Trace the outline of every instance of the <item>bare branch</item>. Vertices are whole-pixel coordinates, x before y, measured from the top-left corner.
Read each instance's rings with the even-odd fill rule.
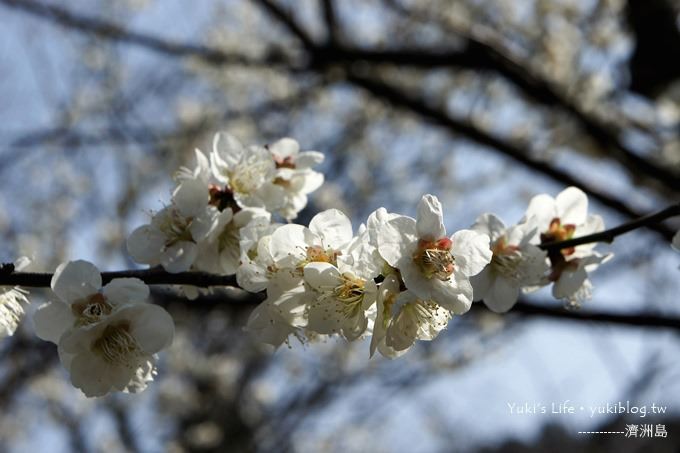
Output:
[[[444,111],[429,105],[420,98],[410,96],[396,88],[380,81],[353,74],[348,74],[348,81],[391,104],[398,106],[429,119],[447,128],[452,132],[461,134],[477,142],[499,152],[528,167],[565,184],[579,187],[592,197],[601,203],[633,219],[641,217],[643,215],[621,201],[589,186],[570,174],[551,166],[547,163],[530,157],[525,151],[517,146],[494,137],[481,130],[469,123],[452,118]],[[660,234],[665,240],[670,241],[675,232],[665,226],[657,224],[645,225]]]
[[[317,46],[309,36],[288,12],[287,12],[280,6],[274,2],[269,0],[255,0],[261,6],[284,26],[303,44],[306,49],[310,50],[316,48]]]
[[[116,24],[106,21],[73,13],[69,9],[58,6],[30,0],[0,0],[0,4],[28,13],[35,16],[51,20],[65,27],[93,34],[105,39],[141,46],[163,54],[181,57],[197,57],[214,64],[233,64],[253,66],[270,66],[277,63],[284,63],[283,55],[274,52],[262,60],[256,60],[243,55],[231,54],[218,48],[201,45],[175,42],[139,32],[129,30]]]

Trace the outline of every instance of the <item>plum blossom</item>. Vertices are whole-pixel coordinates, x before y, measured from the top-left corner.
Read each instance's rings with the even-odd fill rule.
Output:
[[[417,210],[417,219],[405,216],[389,216],[381,223],[377,232],[378,251],[390,266],[399,270],[405,286],[420,300],[433,301],[455,314],[467,313],[472,303],[473,293],[469,278],[477,274],[490,262],[492,255],[489,245],[489,236],[472,230],[461,230],[448,237],[443,222],[442,206],[436,197],[428,194],[422,197]]]
[[[278,271],[271,253],[270,247],[271,235],[282,224],[263,224],[256,221],[253,221],[241,229],[240,236],[240,265],[237,270],[236,276],[239,286],[244,289],[251,292],[259,292],[265,290],[269,286],[270,280],[275,279]]]
[[[22,304],[29,304],[27,296],[28,292],[17,286],[14,287],[0,287],[0,338],[13,335],[22,319],[24,314],[24,309]],[[20,271],[26,268],[32,262],[29,258],[24,256],[17,259],[13,264],[15,271]]]
[[[377,256],[368,241],[370,235],[363,224],[358,234],[336,260],[336,265],[326,262],[313,262],[306,265],[303,270],[305,282],[309,285],[314,296],[314,300],[309,306],[309,329],[322,334],[341,333],[349,341],[355,340],[369,328],[369,322],[374,314],[374,307],[377,295],[377,287],[374,279],[381,273],[381,263],[375,260]]]
[[[226,189],[233,197],[235,201],[241,208],[250,207],[260,207],[272,212],[282,207],[285,201],[285,191],[283,187],[274,183],[276,176],[276,164],[269,150],[264,147],[254,145],[247,147],[243,145],[233,136],[225,132],[220,132],[215,135],[213,142],[213,150],[210,157],[212,172],[215,178],[221,183],[226,185]]]
[[[171,343],[175,325],[169,314],[160,307],[145,303],[150,291],[141,280],[134,278],[115,279],[103,287],[101,275],[94,265],[86,261],[79,260],[61,264],[54,273],[50,286],[59,299],[45,304],[38,309],[34,316],[35,332],[40,338],[57,344],[60,359],[64,367],[69,371],[73,385],[81,390],[88,396],[102,396],[111,391],[137,392],[143,390],[153,378],[155,371],[155,353]]]
[[[82,390],[87,397],[102,396],[112,391],[121,391],[136,392],[144,389],[147,383],[152,377],[156,359],[155,354],[171,344],[174,333],[174,323],[169,314],[161,307],[150,304],[134,304],[125,306],[98,322],[66,331],[59,341],[60,357],[69,356],[68,369],[74,386]]]
[[[236,274],[240,263],[240,229],[252,222],[261,225],[269,225],[271,217],[270,213],[262,209],[256,208],[246,208],[233,213],[232,208],[227,208],[218,214],[216,225],[204,240],[199,245],[197,257],[194,264],[195,269],[208,272],[231,275]]]
[[[558,194],[556,198],[543,194],[533,197],[524,217],[528,228],[536,228],[540,235],[533,242],[547,243],[566,240],[605,230],[603,219],[597,215],[588,215],[588,202],[586,194],[576,187],[569,187]],[[603,255],[593,250],[596,244],[588,243],[569,248],[548,251],[548,256],[551,267],[547,280],[553,282],[552,293],[555,298],[565,300],[570,307],[578,307],[585,300],[590,298],[592,286],[588,278],[588,272],[592,272],[602,263],[611,258],[611,254]]]
[[[311,169],[325,159],[322,153],[315,151],[308,151],[300,152],[298,142],[291,138],[284,138],[266,146],[272,155],[275,162],[276,170],[274,183],[284,189],[284,201],[278,211],[284,218],[289,220],[294,219],[297,215],[307,204],[307,195],[320,187],[324,181],[324,175]]]
[[[509,227],[505,226],[501,219],[492,214],[485,214],[479,217],[471,229],[490,236],[491,242],[491,250],[493,254],[491,261],[482,272],[470,278],[474,291],[474,300],[482,300],[492,310],[499,313],[508,311],[516,302],[522,287],[539,285],[543,276],[548,272],[549,268],[546,259],[546,253],[530,242],[536,235],[536,229],[529,229],[526,224],[520,224]]]
[[[302,276],[304,267],[308,264],[314,262],[324,262],[336,265],[338,257],[342,255],[345,248],[353,238],[352,226],[348,217],[340,211],[331,208],[316,215],[310,221],[309,228],[295,224],[287,224],[280,227],[273,232],[269,247],[275,266],[279,269],[284,269],[294,276]]]
[[[152,218],[150,224],[144,225],[133,231],[127,241],[127,248],[130,255],[136,262],[151,265],[162,265],[166,271],[175,273],[189,270],[198,256],[198,244],[207,238],[217,224],[218,210],[213,206],[209,205],[209,194],[200,178],[184,179],[173,193],[172,203],[159,211]]]
[[[51,288],[57,297],[57,301],[51,301],[44,304],[36,311],[33,317],[36,335],[41,339],[58,344],[62,335],[68,330],[96,323],[111,314],[117,309],[125,305],[142,303],[146,301],[149,295],[149,290],[147,284],[136,278],[128,278],[114,279],[102,288],[102,280],[100,272],[94,264],[83,260],[78,260],[61,264],[56,270],[51,281]]]
[[[415,295],[412,291],[401,291],[399,279],[396,274],[389,274],[380,287],[377,300],[377,313],[370,346],[370,353],[372,357],[377,349],[384,357],[395,358],[405,353],[418,340],[431,341],[446,327],[453,315],[450,311],[432,300],[424,300]]]
[[[277,348],[287,341],[291,334],[301,339],[307,323],[306,311],[308,302],[310,302],[310,294],[302,284],[285,290],[278,286],[272,286],[267,290],[268,298],[255,308],[248,319],[245,330],[253,334],[261,341]]]

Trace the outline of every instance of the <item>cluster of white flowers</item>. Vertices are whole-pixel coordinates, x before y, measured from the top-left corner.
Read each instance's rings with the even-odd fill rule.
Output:
[[[507,312],[521,295],[552,284],[552,296],[575,308],[590,297],[592,286],[587,275],[612,256],[596,252],[592,243],[563,248],[549,245],[605,230],[601,217],[588,214],[588,199],[582,191],[570,186],[555,197],[540,194],[532,199],[522,220],[508,227],[495,214],[482,214],[470,228],[447,235],[441,202],[434,195],[424,195],[418,205],[415,218],[378,209],[355,232],[347,215],[333,208],[315,215],[307,226],[290,223],[307,204],[307,195],[321,186],[325,178],[311,168],[323,161],[323,155],[315,151],[300,152],[298,143],[288,137],[266,146],[245,146],[227,133],[218,133],[209,157],[196,150],[196,168],[181,168],[175,175],[176,184],[170,203],[152,216],[150,223],[134,230],[126,243],[133,260],[174,273],[196,270],[219,275],[235,275],[240,288],[254,293],[266,292],[266,299],[253,310],[245,329],[275,348],[295,337],[302,341],[335,334],[349,341],[370,337],[370,355],[401,356],[419,340],[433,340],[454,318],[469,311],[474,301],[482,301],[494,312]],[[170,315],[161,308],[145,302],[150,290],[141,280],[130,278],[113,280],[102,288],[102,276],[94,265],[80,260],[59,265],[50,284],[58,299],[41,306],[34,318],[37,336],[57,344],[60,358],[74,385],[90,396],[103,395],[111,391],[136,391],[144,389],[155,373],[155,354],[170,344],[175,329]],[[23,310],[24,293],[15,288],[0,291],[0,335],[12,334]],[[197,296],[197,290],[185,288],[187,295]],[[680,249],[678,234],[672,244]]]
[[[254,222],[241,229],[241,265],[236,272],[239,286],[250,291],[267,291],[267,298],[251,315],[247,328],[265,342],[278,347],[292,335],[301,338],[338,334],[350,341],[371,335],[370,352],[393,358],[404,353],[418,340],[431,340],[446,328],[453,316],[467,313],[474,300],[482,300],[495,312],[505,312],[515,304],[521,292],[529,292],[553,283],[553,296],[574,307],[590,296],[591,285],[586,275],[607,258],[593,251],[593,244],[545,252],[539,245],[602,231],[604,226],[600,216],[587,216],[587,198],[581,190],[570,187],[555,198],[540,195],[532,199],[526,214],[519,224],[509,227],[493,214],[483,214],[471,228],[447,236],[443,221],[442,205],[434,195],[424,195],[418,206],[416,218],[387,212],[384,208],[376,210],[354,236],[350,220],[338,210],[327,210],[316,215],[307,227],[295,224],[269,225],[263,222]]]
[[[135,262],[152,265],[161,265],[169,272],[176,273],[191,269],[220,274],[235,274],[240,264],[240,229],[253,221],[265,225],[270,224],[272,213],[290,221],[307,205],[307,195],[320,187],[324,179],[323,175],[311,168],[323,161],[323,154],[313,151],[300,152],[298,142],[287,137],[270,145],[245,147],[234,137],[223,132],[215,135],[209,160],[200,150],[196,150],[197,165],[195,169],[182,168],[174,175],[178,185],[173,192],[171,203],[153,215],[150,224],[137,228],[127,240],[128,250]]]
[[[137,392],[144,389],[155,374],[156,353],[170,345],[174,334],[174,323],[171,317],[163,308],[146,302],[150,290],[141,280],[134,278],[114,279],[102,288],[102,278],[98,269],[90,262],[79,260],[61,264],[54,273],[50,286],[58,298],[41,306],[33,317],[36,335],[42,339],[57,344],[61,363],[69,371],[72,384],[83,391],[87,396],[101,396],[113,391]]]

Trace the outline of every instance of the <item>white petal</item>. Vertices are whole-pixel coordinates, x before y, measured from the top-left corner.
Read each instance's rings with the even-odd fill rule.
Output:
[[[297,168],[310,168],[315,166],[323,162],[325,156],[321,153],[316,151],[306,151],[299,153],[295,161]]]
[[[430,194],[425,194],[418,204],[417,211],[416,225],[418,238],[429,240],[436,240],[442,238],[446,235],[446,231],[443,222],[442,206],[437,197]]]
[[[51,288],[60,299],[66,303],[71,303],[84,298],[98,292],[101,287],[101,274],[95,265],[89,262],[81,260],[77,260],[61,264],[56,270],[51,281]]]
[[[334,287],[337,286],[340,279],[340,273],[336,267],[328,263],[318,262],[314,262],[304,266],[304,280],[314,289],[322,292],[330,287]]]
[[[583,224],[578,227],[575,233],[576,237],[583,236],[599,232],[604,231],[605,228],[604,221],[601,216],[597,215],[590,215]]]
[[[424,276],[421,270],[414,262],[410,253],[406,254],[396,263],[396,267],[400,270],[402,278],[407,289],[423,300],[428,300],[432,298],[432,294],[434,282],[437,279],[429,279]]]
[[[195,243],[181,241],[167,248],[160,256],[160,261],[165,270],[171,273],[175,273],[188,271],[195,260],[198,253],[198,249]]]
[[[471,229],[480,233],[488,235],[493,242],[506,233],[506,226],[500,218],[490,212],[477,217],[475,224],[471,228]]]
[[[508,311],[516,302],[519,296],[520,288],[519,284],[515,281],[500,276],[495,279],[493,286],[484,299],[486,306],[496,313],[503,313]]]
[[[376,233],[376,238],[380,255],[393,267],[397,267],[397,264],[402,257],[411,254],[417,245],[416,221],[412,218],[404,216],[396,216],[384,223],[380,224]]]
[[[70,367],[71,381],[74,387],[79,388],[88,397],[96,397],[103,396],[110,392],[111,388],[111,373],[108,364],[93,354],[81,353],[71,359]]]
[[[563,271],[559,279],[554,284],[552,290],[553,296],[557,299],[563,299],[568,298],[577,292],[581,287],[587,277],[586,269],[580,268],[575,271]]]
[[[276,184],[270,182],[266,182],[255,192],[254,196],[262,200],[261,204],[253,201],[252,207],[263,207],[269,211],[274,211],[282,207],[285,203],[286,193],[284,188]],[[251,206],[248,202],[241,207],[246,207]]]
[[[562,224],[574,224],[578,225],[584,223],[586,219],[588,206],[588,202],[586,194],[581,190],[573,186],[566,189],[556,196],[556,204],[559,216]]]
[[[206,183],[198,179],[186,179],[174,191],[172,199],[174,205],[182,216],[187,217],[193,217],[206,208],[210,197]]]
[[[149,225],[144,225],[134,230],[127,240],[127,250],[129,254],[135,262],[152,265],[158,264],[160,255],[166,241],[166,237],[160,230]]]
[[[236,276],[239,286],[249,292],[259,292],[266,289],[269,280],[266,274],[266,269],[258,264],[252,263],[244,263],[237,269]]]
[[[288,224],[280,227],[272,234],[269,248],[273,259],[278,267],[291,268],[296,267],[300,262],[306,258],[306,247],[313,245],[320,245],[320,239],[307,228],[301,225],[293,224]]]
[[[230,209],[220,212],[214,207],[210,206],[200,211],[193,220],[189,228],[192,238],[197,242],[204,240],[207,236],[217,228],[220,220],[228,223],[231,219]]]
[[[485,298],[492,286],[496,277],[490,266],[488,266],[478,274],[470,277],[470,282],[473,288],[474,300],[479,301]]]
[[[135,278],[121,278],[113,280],[104,287],[102,292],[109,302],[119,306],[130,303],[141,303],[146,301],[149,296],[149,288],[142,280]]]
[[[174,322],[171,316],[166,310],[159,306],[151,304],[144,304],[131,307],[135,309],[134,314],[131,312],[132,321],[130,332],[137,341],[141,349],[147,354],[151,355],[169,346],[172,342],[174,334]]]
[[[299,150],[299,145],[297,141],[291,138],[286,137],[281,139],[277,141],[272,144],[268,145],[268,149],[270,150],[272,154],[279,158],[294,157],[298,154]]]
[[[251,314],[246,325],[245,330],[251,332],[262,342],[278,347],[287,339],[289,335],[295,331],[293,327],[284,322],[277,312],[270,309],[271,305],[266,301],[256,307]]]
[[[451,237],[453,244],[451,251],[455,259],[454,265],[455,271],[465,276],[471,276],[478,273],[491,261],[492,255],[490,248],[490,241],[488,236],[471,230],[462,230],[457,232]]]
[[[58,344],[60,338],[65,331],[73,327],[75,319],[69,306],[65,303],[53,301],[42,305],[33,315],[34,329],[37,336],[43,340],[52,342]]]
[[[540,194],[531,199],[524,217],[525,222],[532,227],[536,227],[539,233],[547,230],[551,220],[556,217],[558,217],[558,213],[555,200],[551,196],[544,194]]]
[[[314,216],[309,224],[309,230],[321,237],[325,247],[330,247],[337,250],[348,243],[353,237],[351,221],[344,213],[336,209],[329,209]]]
[[[470,308],[472,304],[473,294],[473,289],[468,279],[460,278],[448,282],[444,282],[437,280],[432,282],[431,299],[454,314],[460,315],[466,313]]]
[[[229,167],[236,165],[240,160],[246,150],[239,140],[229,133],[223,131],[215,134],[213,141],[213,154],[215,154]]]

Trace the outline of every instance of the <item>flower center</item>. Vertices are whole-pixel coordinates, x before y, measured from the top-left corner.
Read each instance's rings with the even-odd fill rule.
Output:
[[[134,366],[136,363],[136,358],[142,355],[140,348],[136,340],[129,332],[129,324],[125,323],[115,325],[106,326],[103,333],[92,345],[92,351],[98,355],[108,363],[117,365]]]
[[[159,225],[159,229],[165,234],[166,238],[165,247],[170,247],[179,242],[193,242],[193,238],[189,229],[192,223],[193,219],[192,217],[185,218],[174,208],[170,208],[168,215],[164,216]]]
[[[313,262],[322,262],[329,263],[337,267],[337,257],[341,255],[341,252],[334,250],[330,248],[326,249],[320,246],[309,246],[306,250],[306,257],[305,264]]]
[[[342,274],[340,284],[333,289],[333,294],[337,299],[343,303],[343,309],[342,311],[346,318],[355,317],[361,309],[364,296],[365,281],[348,273]]]
[[[418,246],[412,257],[414,261],[419,267],[424,276],[429,279],[436,278],[443,281],[447,281],[454,272],[454,258],[450,251],[452,247],[452,241],[448,238],[444,237],[435,241],[431,241],[422,239],[418,241]]]
[[[568,262],[565,258],[575,253],[575,247],[571,247],[558,250],[549,250],[548,255],[551,265],[551,272],[549,276],[550,281],[557,281],[565,270],[575,270],[578,266],[578,259],[573,259]],[[562,224],[560,218],[557,217],[552,219],[548,230],[540,235],[541,243],[546,243],[571,239],[574,235],[576,227],[574,224]]]
[[[96,293],[83,300],[75,303],[71,305],[72,312],[76,318],[75,326],[84,326],[98,322],[103,316],[107,316],[112,312],[113,308],[107,301],[105,296],[100,293]]]
[[[562,224],[560,218],[557,217],[552,219],[548,230],[540,235],[541,242],[542,244],[552,242],[569,240],[574,236],[576,225],[572,224]],[[568,256],[574,253],[575,247],[571,247],[560,250],[564,256]]]
[[[519,266],[521,262],[521,253],[518,246],[510,245],[507,244],[507,237],[502,236],[496,240],[491,249],[493,253],[491,263],[494,270],[505,277],[512,278],[520,278],[519,271]]]
[[[241,210],[234,198],[233,193],[228,187],[220,188],[218,185],[210,184],[209,189],[209,204],[217,208],[221,212],[228,208],[232,208],[233,214]]]
[[[279,156],[273,156],[275,162],[276,168],[284,168],[295,169],[296,165],[292,156],[283,157],[283,158]]]
[[[228,172],[229,182],[230,189],[235,193],[239,193],[250,194],[259,188],[265,181],[266,176],[272,166],[272,162],[260,159],[259,156],[250,156],[237,165],[233,170]]]

